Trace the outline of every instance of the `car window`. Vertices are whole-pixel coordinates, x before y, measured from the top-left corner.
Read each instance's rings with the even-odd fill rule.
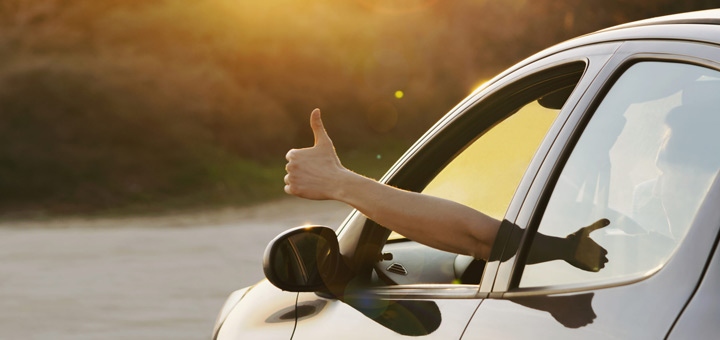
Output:
[[[586,235],[606,252],[607,264],[583,270],[560,260],[531,264],[524,266],[519,286],[526,287],[578,284],[635,277],[655,272],[669,259],[686,234],[699,207],[720,167],[720,135],[717,130],[720,125],[720,72],[700,66],[673,62],[644,61],[634,64],[619,77],[597,108],[570,155],[556,183],[538,227],[538,233],[568,239],[576,238],[579,229],[607,218],[609,224]],[[582,251],[583,247],[577,246],[568,255],[575,259],[597,256]],[[529,252],[540,251],[541,246],[534,242]]]
[[[485,133],[466,148],[439,172],[426,186],[422,193],[455,201],[476,209],[499,220],[501,220],[524,173],[536,150],[559,111],[559,108],[545,107],[537,99],[520,107],[517,111]],[[388,239],[393,240],[404,238],[400,234],[393,232]],[[569,94],[571,87],[564,92]]]
[[[474,208],[501,221],[519,183],[538,146],[560,110],[543,107],[536,100],[523,106],[515,113],[494,127],[474,142],[447,165],[426,187],[422,192],[426,194],[452,200]]]
[[[467,145],[427,182],[422,193],[455,201],[479,210],[497,219],[502,220],[513,196],[532,158],[563,105],[572,92],[582,75],[585,63],[576,63],[556,73],[568,78],[562,82],[544,83],[540,81],[520,91],[514,90],[499,100],[497,106],[484,106],[480,109],[471,109],[463,115],[474,115],[493,114],[500,119],[488,128],[478,128],[472,141]],[[406,240],[402,235],[392,233],[383,251],[392,260],[382,261],[376,266],[378,275],[390,284],[437,283],[478,283],[484,267],[484,261],[473,261],[472,257],[448,253]],[[546,74],[544,80],[555,78]],[[448,149],[449,153],[458,152]]]

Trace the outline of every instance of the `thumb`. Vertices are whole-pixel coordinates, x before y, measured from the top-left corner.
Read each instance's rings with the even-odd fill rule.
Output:
[[[321,113],[319,109],[314,109],[311,114],[310,123],[311,127],[313,131],[315,141],[315,145],[331,145],[332,142],[325,129],[321,117]]]
[[[605,227],[609,225],[610,221],[605,218],[603,218],[586,227],[585,226],[585,230],[588,234],[594,231]]]

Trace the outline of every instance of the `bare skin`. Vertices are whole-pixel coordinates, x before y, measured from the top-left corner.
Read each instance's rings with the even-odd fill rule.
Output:
[[[402,190],[376,181],[350,171],[341,164],[331,140],[323,126],[320,110],[316,108],[311,114],[310,124],[315,138],[314,146],[307,148],[290,150],[286,155],[287,163],[284,190],[289,194],[312,200],[336,200],[348,204],[379,224],[412,240],[437,249],[487,260],[499,229],[501,222],[477,210],[455,202],[419,193]],[[563,260],[579,269],[596,272],[603,268],[607,262],[607,251],[591,239],[589,234],[610,224],[610,220],[602,219],[590,225],[579,229],[565,238],[536,234],[533,248],[527,260],[529,264],[555,260]]]
[[[321,118],[320,110],[316,109],[312,112],[310,121],[315,137],[314,146],[307,148],[290,150],[286,156],[288,162],[286,169],[288,173],[285,177],[285,191],[289,194],[304,198],[316,200],[337,200],[350,205],[374,221],[417,242],[442,250],[487,259],[499,227],[500,221],[464,205],[444,199],[403,190],[383,184],[350,171],[342,165],[335,151],[332,141],[325,130]]]

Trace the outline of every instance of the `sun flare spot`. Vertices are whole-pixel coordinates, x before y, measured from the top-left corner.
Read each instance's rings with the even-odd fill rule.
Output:
[[[394,96],[395,94],[395,98],[400,99],[404,97],[404,92],[399,90],[397,91],[395,91]]]
[[[491,79],[486,79],[479,82],[473,87],[471,92],[469,93],[474,93],[481,89],[485,87],[490,80]]]

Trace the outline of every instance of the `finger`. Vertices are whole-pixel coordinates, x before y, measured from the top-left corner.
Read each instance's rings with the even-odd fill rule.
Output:
[[[288,194],[292,195],[292,193],[290,185],[285,185],[284,187],[284,191]]]
[[[589,226],[585,227],[585,232],[590,233],[601,228],[603,228],[609,225],[610,223],[609,219],[604,218],[595,222]]]
[[[284,177],[284,183],[287,185],[291,184],[290,183],[289,176],[291,175],[287,174]]]
[[[295,152],[295,149],[293,149],[289,150],[286,154],[286,160],[291,161],[291,160],[294,156]]]
[[[314,109],[311,114],[310,124],[313,131],[315,141],[315,145],[322,145],[333,144],[327,133],[324,127],[321,117],[321,113],[319,109]]]

